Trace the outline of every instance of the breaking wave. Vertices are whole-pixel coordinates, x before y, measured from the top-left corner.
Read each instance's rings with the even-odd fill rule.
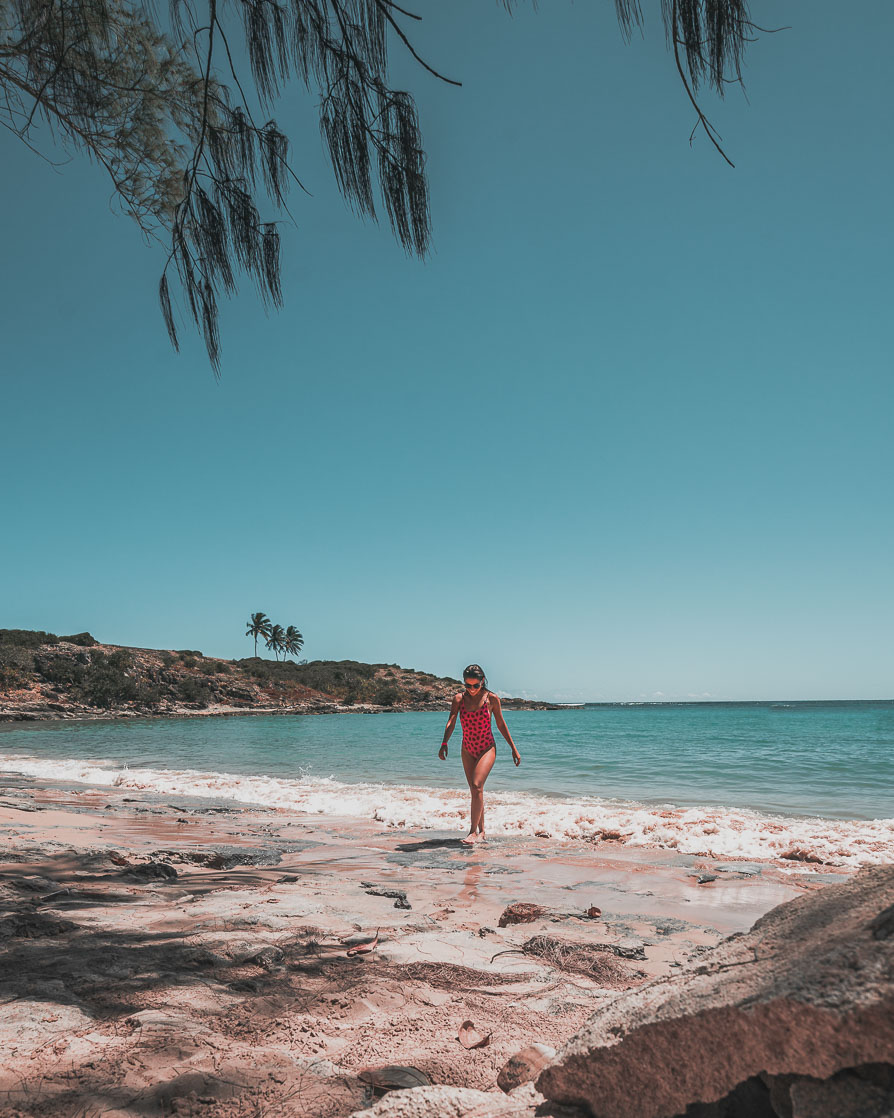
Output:
[[[537,794],[494,792],[487,795],[488,833],[663,848],[700,856],[765,860],[778,859],[843,866],[894,861],[894,818],[862,821],[770,815],[742,808],[658,806],[593,797],[555,798]],[[329,778],[288,778],[203,771],[122,767],[107,761],[53,760],[14,755],[0,756],[0,771],[50,780],[145,791],[167,796],[206,797],[287,810],[293,813],[356,817],[392,828],[459,830],[468,812],[468,792],[413,785],[386,785],[378,783],[345,783]]]

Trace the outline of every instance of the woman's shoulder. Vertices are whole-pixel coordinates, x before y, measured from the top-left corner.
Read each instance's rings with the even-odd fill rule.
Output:
[[[463,694],[461,691],[455,693],[452,701],[455,706],[461,704],[463,698]]]

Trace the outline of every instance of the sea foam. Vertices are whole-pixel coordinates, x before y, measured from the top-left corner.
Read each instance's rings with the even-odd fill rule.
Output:
[[[593,797],[555,798],[535,794],[494,792],[486,795],[487,830],[494,834],[658,847],[701,856],[768,860],[780,858],[842,866],[894,861],[894,818],[862,821],[768,815],[742,808],[658,806]],[[205,797],[284,809],[295,813],[356,817],[392,828],[460,830],[468,816],[468,792],[413,785],[386,785],[378,783],[345,783],[329,778],[288,778],[203,771],[122,767],[104,760],[50,760],[17,755],[0,755],[0,771],[49,780],[154,792],[161,795]]]

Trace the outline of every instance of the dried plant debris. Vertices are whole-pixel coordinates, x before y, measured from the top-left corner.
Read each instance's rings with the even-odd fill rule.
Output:
[[[548,911],[545,907],[527,902],[518,902],[508,905],[499,918],[498,927],[503,928],[509,925],[532,922],[546,915]]]
[[[528,940],[520,947],[523,953],[540,959],[549,965],[561,970],[585,975],[607,985],[628,984],[634,978],[640,978],[640,972],[633,972],[614,959],[619,953],[619,946],[610,944],[597,944],[574,942],[540,934]]]

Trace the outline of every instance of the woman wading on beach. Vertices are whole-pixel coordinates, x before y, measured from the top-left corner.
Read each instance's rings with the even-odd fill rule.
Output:
[[[484,785],[494,763],[496,752],[496,745],[491,728],[491,715],[495,720],[498,728],[510,746],[515,765],[519,766],[521,759],[504,720],[499,697],[487,690],[485,671],[474,663],[463,671],[464,691],[454,696],[439,755],[441,760],[446,760],[448,753],[448,741],[454,729],[459,713],[463,734],[461,756],[471,795],[470,832],[463,842],[471,843],[484,838]]]

